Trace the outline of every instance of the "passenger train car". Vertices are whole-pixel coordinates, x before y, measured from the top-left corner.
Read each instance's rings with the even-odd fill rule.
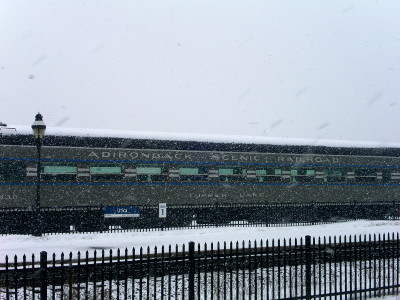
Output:
[[[105,137],[81,134],[52,134],[49,129],[42,148],[41,185],[41,207],[154,206],[165,202],[169,207],[183,205],[209,205],[273,203],[305,203],[324,202],[329,203],[368,202],[397,202],[400,198],[400,148],[362,145],[357,147],[350,144],[344,146],[337,143],[331,145],[292,143],[279,144],[268,139],[258,143],[244,142],[237,138],[230,142],[228,137],[214,141],[204,139],[200,141],[195,138],[147,137]],[[37,159],[33,136],[27,131],[3,127],[0,136],[0,208],[29,208],[33,206],[36,198]]]

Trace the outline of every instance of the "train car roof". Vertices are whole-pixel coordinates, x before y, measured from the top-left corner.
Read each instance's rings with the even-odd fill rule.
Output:
[[[174,133],[146,132],[137,132],[117,130],[89,129],[48,127],[44,144],[50,146],[116,148],[149,149],[188,150],[205,151],[230,151],[288,153],[296,153],[346,155],[400,156],[400,143],[390,143],[359,141],[329,140],[319,139],[312,140],[308,139],[284,138],[257,136],[208,135],[204,134]],[[31,126],[10,125],[0,127],[0,144],[25,145],[33,145],[33,140]]]

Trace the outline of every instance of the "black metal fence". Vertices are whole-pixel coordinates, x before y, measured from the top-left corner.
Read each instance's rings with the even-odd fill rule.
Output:
[[[95,232],[138,229],[160,229],[178,227],[194,228],[208,226],[252,226],[256,225],[265,226],[274,226],[298,224],[313,224],[331,222],[343,220],[369,219],[373,220],[386,219],[400,219],[400,202],[396,201],[384,202],[357,202],[353,201],[345,203],[329,203],[323,202],[275,203],[271,202],[259,203],[212,204],[204,205],[168,205],[166,218],[159,218],[159,206],[140,206],[140,216],[133,218],[104,218],[104,207],[69,207],[41,208],[41,232],[46,233]],[[31,234],[34,222],[37,215],[34,211],[20,208],[10,209],[0,209],[0,234]]]
[[[209,244],[196,244],[192,241],[188,246],[122,250],[97,252],[57,257],[53,255],[49,258],[46,252],[42,252],[38,262],[34,256],[28,259],[25,255],[21,260],[16,257],[12,258],[7,257],[0,270],[0,299],[253,299],[359,299],[400,293],[400,271],[399,267],[400,249],[399,233],[382,235],[329,237],[325,238],[313,238],[309,236],[299,239]]]

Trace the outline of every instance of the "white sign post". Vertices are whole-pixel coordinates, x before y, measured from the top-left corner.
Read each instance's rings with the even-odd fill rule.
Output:
[[[167,207],[166,203],[159,203],[159,218],[166,218],[167,211]]]

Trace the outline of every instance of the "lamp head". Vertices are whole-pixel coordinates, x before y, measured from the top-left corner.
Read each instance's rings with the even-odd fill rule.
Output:
[[[46,126],[43,120],[43,116],[39,113],[35,116],[35,120],[33,123],[31,127],[32,127],[33,133],[36,139],[40,139],[40,140],[44,138],[45,130],[46,130]]]

